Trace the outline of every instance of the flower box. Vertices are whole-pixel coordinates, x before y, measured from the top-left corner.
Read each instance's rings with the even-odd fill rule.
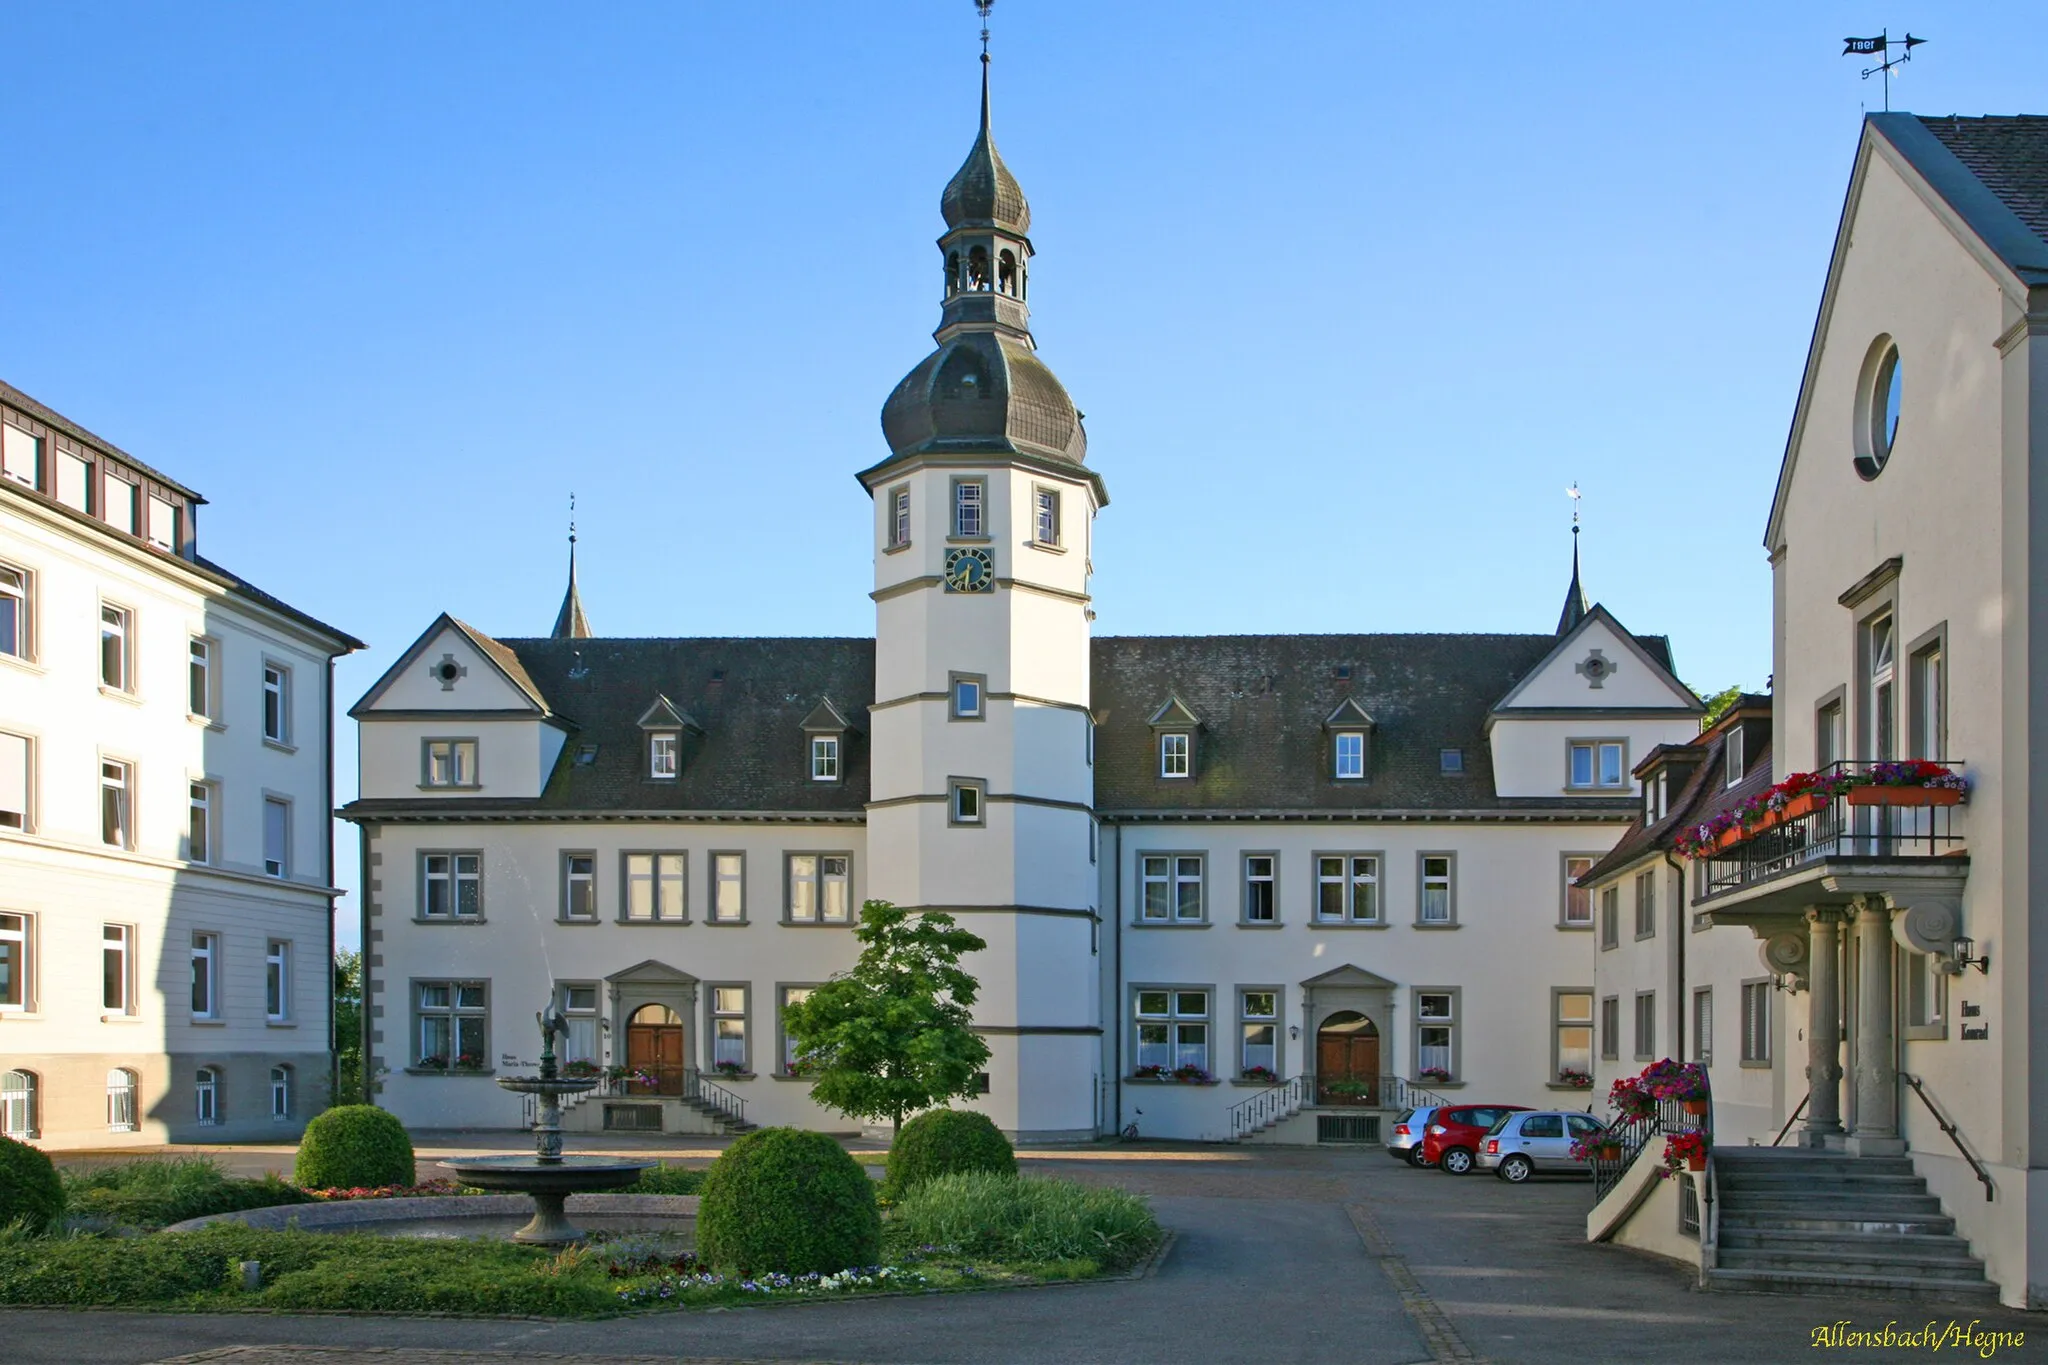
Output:
[[[1848,805],[1860,807],[1912,807],[1953,806],[1961,804],[1964,792],[1953,788],[1867,785],[1853,788],[1847,794]]]

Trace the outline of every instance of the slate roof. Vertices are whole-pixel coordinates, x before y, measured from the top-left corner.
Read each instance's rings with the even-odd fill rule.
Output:
[[[343,653],[367,648],[365,642],[283,601],[221,565],[195,553],[191,562],[226,582],[232,591],[279,613],[331,636],[346,647]]]
[[[1920,122],[2039,237],[2048,242],[2048,116],[2036,115],[1965,117],[1952,115],[1945,117],[1922,117]]]
[[[1868,125],[1890,143],[1914,168],[1978,238],[2028,286],[2048,284],[2048,116],[1924,117],[1901,113],[1867,114]]]
[[[1578,879],[1578,885],[1591,886],[1650,853],[1671,849],[1679,831],[1732,807],[1773,785],[1773,763],[1768,742],[1757,753],[1746,755],[1750,770],[1733,788],[1725,784],[1726,729],[1717,729],[1702,737],[1698,747],[1703,757],[1686,785],[1672,799],[1664,818],[1646,827],[1640,814],[1606,855]]]
[[[73,439],[117,458],[146,477],[186,495],[199,504],[205,504],[207,500],[195,491],[140,460],[104,438],[100,437],[7,383],[0,381],[0,400]]]

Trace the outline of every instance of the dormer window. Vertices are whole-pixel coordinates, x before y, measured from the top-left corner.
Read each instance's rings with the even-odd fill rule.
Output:
[[[1159,736],[1160,774],[1161,778],[1189,778],[1192,772],[1192,735],[1182,732],[1167,732]]]
[[[813,735],[810,740],[810,773],[812,781],[823,782],[837,782],[840,777],[841,739],[836,735]]]
[[[469,739],[429,739],[424,742],[424,786],[462,788],[477,786],[477,741]]]
[[[1359,731],[1339,731],[1334,737],[1334,763],[1333,776],[1339,780],[1359,780],[1365,777],[1365,734]]]
[[[702,736],[704,732],[689,714],[681,710],[665,696],[659,694],[639,719],[638,725],[645,736],[646,776],[651,781],[678,781],[683,761],[682,750],[685,734]]]
[[[1196,732],[1202,728],[1202,721],[1178,695],[1171,694],[1155,711],[1147,724],[1155,735],[1158,754],[1158,774],[1161,779],[1187,779],[1193,776]]]
[[[675,780],[679,775],[680,734],[672,732],[657,732],[649,735],[649,778],[656,780]]]
[[[1370,767],[1370,737],[1376,723],[1355,697],[1346,696],[1324,720],[1323,729],[1329,736],[1330,776],[1337,781],[1360,782],[1367,780]]]
[[[810,780],[823,783],[835,783],[842,780],[844,773],[844,749],[846,737],[854,731],[850,721],[829,698],[821,698],[802,723],[801,727],[806,736],[806,758]]]
[[[1725,785],[1732,787],[1741,781],[1746,771],[1745,744],[1745,733],[1739,722],[1729,730],[1726,740],[1725,751],[1726,764]]]

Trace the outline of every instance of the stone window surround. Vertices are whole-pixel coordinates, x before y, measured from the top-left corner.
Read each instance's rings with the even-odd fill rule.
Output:
[[[100,1022],[134,1019],[139,1016],[139,925],[108,920],[102,924],[102,1011]],[[108,1005],[105,1000],[104,982],[106,953],[116,944],[122,960],[120,968],[122,998],[118,1005]],[[119,930],[118,936],[108,937],[107,930]]]
[[[985,721],[987,714],[989,696],[987,674],[952,671],[948,673],[947,693],[948,721],[975,723]],[[963,683],[970,683],[976,687],[977,706],[973,712],[963,711],[959,705],[959,686]]]
[[[296,834],[297,810],[295,799],[291,793],[265,787],[260,793],[265,828],[263,834],[266,842],[261,863],[264,875],[280,880],[291,880],[293,873],[292,852]],[[282,809],[283,837],[279,870],[273,873],[269,869],[268,824],[270,808],[274,805]],[[479,905],[481,905],[481,863],[479,863]]]
[[[38,916],[33,913],[9,909],[5,913],[20,920],[21,1003],[17,1005],[0,1005],[0,1011],[10,1015],[32,1017],[39,1016],[37,989],[39,985],[38,960]]]
[[[481,737],[472,735],[422,737],[420,743],[420,789],[431,791],[481,791],[480,768]],[[469,745],[469,781],[460,783],[436,783],[432,781],[432,747],[438,744]]]
[[[1838,684],[1817,698],[1812,709],[1814,728],[1814,764],[1817,769],[1847,757],[1850,744],[1848,688],[1846,684]],[[1826,723],[1825,717],[1832,706],[1835,713],[1835,721],[1839,728],[1837,739],[1839,750],[1823,764],[1820,738]]]
[[[1629,741],[1625,735],[1572,735],[1565,740],[1565,761],[1566,775],[1562,790],[1568,794],[1602,794],[1627,793],[1632,785]],[[1599,753],[1601,745],[1620,745],[1620,781],[1615,784],[1603,784],[1599,782]],[[1581,746],[1593,746],[1594,782],[1586,786],[1572,782],[1572,751]]]
[[[293,977],[294,941],[287,938],[265,937],[265,1021],[268,1028],[295,1028],[297,1023],[296,994]],[[268,998],[269,976],[274,964],[279,972],[279,1002],[281,1009],[277,1014],[270,1011]]]
[[[787,849],[782,853],[783,891],[781,924],[786,927],[807,928],[851,928],[859,922],[859,909],[854,897],[855,879],[854,856],[850,850],[812,849]],[[794,860],[801,857],[810,857],[819,860],[816,882],[817,896],[814,906],[816,918],[798,919],[793,917]],[[829,858],[845,859],[846,919],[824,919],[824,895],[825,879],[823,860]],[[803,985],[808,983],[794,982],[788,984]]]
[[[1463,1016],[1461,987],[1417,984],[1411,988],[1411,1074],[1419,1079],[1421,1070],[1422,1029],[1433,1027],[1449,1027],[1450,1039],[1452,1084],[1460,1082],[1464,1074],[1462,1068]],[[1449,995],[1451,1013],[1449,1018],[1425,1018],[1421,1013],[1421,1001],[1425,995]]]
[[[1612,951],[1618,947],[1619,937],[1618,927],[1620,882],[1618,877],[1599,886],[1596,892],[1595,914],[1599,935],[1599,947],[1601,951]]]
[[[685,848],[627,848],[618,851],[619,881],[617,924],[635,926],[683,926],[691,923],[689,908],[689,855]],[[630,899],[632,892],[631,860],[636,857],[652,859],[649,869],[653,914],[647,917],[633,917],[630,913]],[[682,859],[680,875],[676,880],[679,903],[676,913],[670,914],[660,899],[661,892],[660,859],[671,857]]]
[[[1150,929],[1193,929],[1210,927],[1210,899],[1207,887],[1208,852],[1200,849],[1147,849],[1135,850],[1132,867],[1135,885],[1133,900],[1131,927]],[[1145,862],[1147,858],[1167,858],[1170,863],[1167,881],[1169,892],[1167,917],[1163,919],[1148,919],[1144,917]],[[1178,900],[1172,892],[1179,880],[1177,859],[1194,858],[1200,860],[1201,915],[1192,919],[1176,919]]]
[[[1928,747],[1946,751],[1950,689],[1948,677],[1950,658],[1948,621],[1944,620],[1912,639],[1902,651],[1906,667],[1904,697],[1906,719],[1902,737],[1911,756],[1941,761],[1949,758],[1945,752],[1921,753],[1917,750]],[[1940,733],[1936,744],[1926,746],[1916,734],[1923,703],[1920,693],[1923,685],[1921,659],[1931,651],[1938,653],[1942,665]]]
[[[265,651],[261,659],[259,705],[267,705],[270,691],[268,674],[274,670],[279,676],[278,703],[279,732],[273,736],[266,725],[259,725],[263,745],[288,753],[295,752],[293,709],[295,697],[294,672],[291,664]]]
[[[1738,1065],[1743,1068],[1768,1070],[1772,1065],[1772,1031],[1775,1012],[1771,1006],[1774,983],[1770,976],[1743,979],[1738,983],[1742,1014]],[[1760,998],[1765,1003],[1760,1029],[1752,1034],[1750,1014],[1750,999]],[[1751,995],[1752,990],[1761,992],[1760,997]],[[1761,1048],[1752,1048],[1753,1043],[1761,1044]]]
[[[776,1080],[810,1083],[814,1076],[792,1074],[789,1069],[790,1041],[784,1023],[784,1015],[787,1004],[787,993],[793,989],[813,991],[823,983],[812,981],[776,981],[774,985],[776,1053],[776,1064],[771,1074]]]
[[[1608,995],[1601,998],[1598,1005],[1597,1038],[1598,1055],[1601,1060],[1618,1060],[1620,1056],[1620,995]]]
[[[910,517],[913,505],[910,483],[905,482],[892,485],[886,490],[882,504],[884,523],[882,540],[884,553],[896,553],[909,548],[913,539]]]
[[[1362,849],[1317,849],[1310,852],[1312,897],[1307,927],[1318,930],[1341,929],[1384,929],[1391,926],[1386,911],[1386,875],[1387,861],[1384,850]],[[1321,861],[1324,857],[1344,859],[1345,914],[1340,917],[1325,917],[1321,912]],[[1367,920],[1353,919],[1349,912],[1353,901],[1354,871],[1351,859],[1368,858],[1374,861],[1374,898],[1375,918]]]
[[[1710,985],[1696,987],[1690,992],[1691,1001],[1688,1019],[1691,1029],[1689,1048],[1691,1055],[1690,1060],[1711,1066],[1713,1059],[1713,989]],[[1701,1027],[1703,1013],[1706,1027]]]
[[[1657,937],[1658,891],[1659,869],[1654,866],[1636,874],[1632,880],[1636,941],[1643,941]]]
[[[1129,1063],[1124,1070],[1125,1080],[1141,1079],[1133,1075],[1139,1063],[1139,1029],[1142,1023],[1165,1023],[1171,1029],[1180,1023],[1200,1023],[1206,1027],[1203,1068],[1215,1076],[1217,1008],[1215,983],[1175,982],[1131,982],[1127,988],[1127,1034]],[[1151,1015],[1141,1020],[1138,1007],[1141,994],[1149,992],[1165,992],[1169,995],[1168,1012],[1165,1016]],[[1177,995],[1186,992],[1202,992],[1205,998],[1205,1010],[1200,1016],[1179,1014]],[[1177,1035],[1169,1033],[1169,1072],[1178,1064],[1179,1046]]]
[[[599,857],[593,848],[562,849],[558,856],[558,906],[557,923],[577,925],[601,923]],[[582,915],[571,914],[571,859],[589,859],[590,910],[588,914]]]
[[[219,777],[194,771],[187,776],[187,825],[180,842],[185,861],[196,866],[216,865],[222,861],[221,838],[224,812],[223,785]],[[203,808],[205,812],[205,839],[204,856],[198,856],[191,837],[191,812]],[[201,790],[204,794],[202,806]]]
[[[21,834],[35,834],[38,828],[38,806],[40,734],[26,727],[18,725],[10,718],[6,729],[0,733],[24,742],[24,809],[21,813],[22,825],[18,830],[8,827],[13,832]]]
[[[952,829],[985,829],[987,825],[987,783],[985,779],[954,776],[949,776],[946,810],[948,827]],[[975,811],[971,818],[963,813],[962,796],[966,793],[973,793],[972,805]]]
[[[1583,888],[1588,914],[1584,921],[1575,921],[1570,916],[1570,901],[1574,878],[1570,871],[1571,861],[1577,859],[1587,860],[1586,872],[1603,856],[1597,852],[1566,850],[1559,853],[1560,889],[1558,930],[1574,932],[1592,932],[1598,920],[1598,892],[1592,887]]]
[[[205,960],[208,983],[208,1008],[205,1013],[189,1010],[189,986],[187,1018],[194,1025],[221,1025],[224,1021],[222,985],[225,978],[224,947],[225,935],[217,929],[198,928],[191,931],[188,940],[188,959],[193,966]]]
[[[136,658],[139,633],[136,610],[119,602],[102,596],[98,600],[101,629],[99,640],[100,656],[98,666],[99,689],[103,695],[130,700],[137,699],[137,675]],[[110,683],[105,675],[105,613],[111,610],[119,614],[121,634],[121,677]]]
[[[589,1018],[594,1021],[595,1055],[589,1060],[601,1062],[607,1046],[610,1022],[604,1017],[605,985],[604,981],[588,978],[557,979],[554,983],[553,1003],[565,1018]],[[592,992],[595,1003],[591,1009],[571,1009],[571,990],[587,989]]]
[[[1456,852],[1451,850],[1420,850],[1416,855],[1417,885],[1414,928],[1433,931],[1461,928],[1459,914],[1458,861]],[[1423,906],[1428,887],[1425,871],[1428,859],[1442,858],[1448,861],[1448,874],[1446,904],[1447,918],[1441,921],[1424,921]]]
[[[1633,992],[1633,1027],[1632,1045],[1634,1059],[1638,1061],[1657,1061],[1656,1042],[1656,990]]]
[[[407,980],[408,1015],[411,1026],[406,1055],[412,1059],[404,1069],[408,1075],[449,1078],[486,1077],[495,1073],[490,1064],[492,978],[443,975],[432,977],[412,977]],[[450,1005],[445,1011],[437,1009],[427,1012],[452,1019],[458,1016],[483,1019],[483,1045],[478,1055],[486,1062],[486,1067],[473,1071],[422,1067],[418,1065],[423,1037],[420,1025],[423,1014],[420,992],[421,985],[446,984],[450,990]],[[457,1006],[460,987],[465,984],[480,985],[484,993],[484,1005],[478,1009]],[[451,1024],[451,1047],[458,1040]]]
[[[485,866],[481,849],[424,848],[415,851],[414,858],[417,885],[413,923],[422,925],[479,924],[487,922],[488,912],[485,879]],[[473,857],[477,859],[477,912],[473,915],[457,914],[460,878],[456,874],[457,863],[450,862],[450,909],[448,915],[427,915],[428,892],[427,859],[438,855],[450,858]]]
[[[1598,1002],[1592,985],[1552,987],[1549,992],[1551,1009],[1550,1046],[1551,1061],[1549,1083],[1551,1088],[1577,1088],[1563,1086],[1559,1079],[1562,1068],[1562,1032],[1568,1028],[1585,1028],[1589,1036],[1588,1054],[1589,1063],[1598,1060]],[[1584,996],[1588,1009],[1587,1017],[1583,1022],[1567,1020],[1563,1013],[1563,996]]]
[[[1059,554],[1066,553],[1063,541],[1063,508],[1062,490],[1054,485],[1034,482],[1032,486],[1031,525],[1024,543],[1032,548],[1045,552]],[[1048,494],[1052,499],[1053,538],[1049,540],[1042,538],[1039,533],[1040,500]]]
[[[1283,926],[1281,891],[1281,855],[1278,849],[1251,849],[1240,851],[1239,860],[1240,905],[1238,921],[1239,927],[1258,929],[1278,928]],[[1265,920],[1256,920],[1250,917],[1251,884],[1250,861],[1254,858],[1264,858],[1270,861],[1270,876],[1263,879],[1270,887],[1270,905],[1273,917]]]
[[[991,539],[989,526],[990,518],[988,479],[982,475],[952,476],[949,480],[948,505],[948,543],[988,543]],[[979,486],[980,494],[977,504],[979,520],[979,530],[963,531],[960,513],[962,504],[960,490],[963,485]]]
[[[1273,1069],[1278,1077],[1283,1079],[1288,1076],[1286,1057],[1287,1027],[1285,1023],[1286,999],[1284,987],[1278,984],[1240,983],[1234,987],[1239,1025],[1236,1043],[1236,1065],[1239,1076],[1244,1070],[1244,1036],[1248,1025],[1270,1024],[1274,1035],[1274,1056]],[[1268,1017],[1255,1017],[1248,1015],[1245,1009],[1245,996],[1254,993],[1270,993],[1274,1000],[1274,1013]]]
[[[735,1079],[754,1076],[753,990],[750,981],[705,981],[701,987],[704,1015],[702,1034],[705,1049],[704,1074],[725,1079]],[[717,1008],[717,993],[721,990],[737,990],[741,992],[742,1007],[737,1016],[742,1024],[742,1071],[739,1077],[729,1077],[717,1071],[717,1021],[721,1018],[734,1018],[730,1012],[722,1014]],[[781,1001],[780,989],[776,1000]]]

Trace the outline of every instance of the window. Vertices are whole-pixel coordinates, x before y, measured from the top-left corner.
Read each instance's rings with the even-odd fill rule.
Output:
[[[270,1068],[269,1077],[270,1111],[273,1120],[286,1121],[292,1117],[292,1069],[288,1064]]]
[[[1611,1060],[1619,1058],[1620,1034],[1619,996],[1603,997],[1600,1006],[1600,1046],[1602,1058]]]
[[[789,1006],[808,1000],[813,988],[805,986],[785,986],[780,989],[780,1006],[778,1012],[778,1029],[781,1039],[781,1062],[785,1074],[795,1075],[804,1072],[804,1059],[799,1052],[797,1043],[781,1022]]]
[[[220,1005],[218,988],[220,957],[220,940],[217,934],[209,932],[195,932],[191,939],[191,1013],[194,1018],[211,1019],[219,1017]]]
[[[215,1125],[221,1123],[220,1080],[218,1071],[211,1067],[200,1067],[195,1074],[195,1114],[197,1122],[202,1125]]]
[[[1184,733],[1166,733],[1159,737],[1160,773],[1161,778],[1186,778],[1191,776],[1191,735]]]
[[[1692,1032],[1692,1060],[1710,1065],[1713,1058],[1713,1016],[1711,988],[1700,988],[1693,991],[1691,1024]]]
[[[1637,1060],[1651,1060],[1656,1058],[1655,1025],[1655,992],[1638,992],[1634,998],[1634,1055]]]
[[[657,733],[649,736],[649,778],[659,780],[676,779],[679,774],[679,758],[680,736],[674,733]]]
[[[33,489],[40,486],[42,441],[34,435],[11,424],[0,425],[0,476]]]
[[[214,792],[212,785],[206,782],[191,782],[188,787],[188,823],[185,852],[186,860],[195,863],[208,863],[211,859],[213,848],[212,832],[213,826]]]
[[[1163,1074],[1187,1067],[1209,1072],[1209,992],[1205,989],[1140,989],[1135,992],[1136,1060],[1138,1074]]]
[[[1415,995],[1416,1015],[1417,1076],[1421,1081],[1454,1079],[1456,1074],[1457,991],[1418,989]]]
[[[488,1014],[487,1007],[488,981],[424,981],[416,983],[416,1066],[428,1069],[483,1069],[489,1058],[487,1039]]]
[[[111,1132],[137,1132],[138,1084],[136,1073],[123,1067],[107,1071],[106,1077],[107,1105],[107,1122]]]
[[[266,797],[263,805],[264,871],[266,875],[282,878],[289,875],[290,803],[280,798]]]
[[[128,925],[106,924],[103,928],[103,1009],[109,1014],[126,1015],[134,1012],[133,971],[134,928]]]
[[[955,719],[982,719],[984,715],[985,680],[981,675],[956,674],[950,678],[951,716]]]
[[[101,608],[100,673],[102,686],[122,691],[131,690],[130,673],[130,643],[132,632],[132,615],[127,609],[103,603]]]
[[[1816,712],[1815,760],[1817,769],[1824,769],[1842,760],[1845,756],[1842,702],[1838,698],[1822,704]]]
[[[801,923],[848,923],[850,918],[850,858],[842,855],[793,854],[788,857],[788,920]]]
[[[1246,923],[1273,923],[1276,919],[1276,857],[1269,854],[1250,854],[1243,858],[1244,891],[1243,918]]]
[[[1745,1065],[1767,1066],[1771,1059],[1770,1025],[1771,983],[1765,979],[1743,983],[1741,987],[1742,1019],[1740,1062]]]
[[[267,1020],[274,1023],[286,1021],[290,1016],[291,995],[290,962],[291,950],[288,941],[271,940],[267,944],[265,966],[265,1011]]]
[[[810,739],[810,770],[813,781],[838,781],[840,773],[840,738],[835,735],[817,735]]]
[[[563,853],[563,885],[561,917],[566,920],[593,921],[597,918],[596,859],[594,854],[586,852]]]
[[[1896,693],[1895,666],[1895,635],[1893,619],[1887,614],[1874,619],[1866,628],[1865,736],[1867,743],[1865,758],[1887,761],[1895,757]]]
[[[1946,694],[1945,659],[1942,643],[1938,640],[1917,650],[1911,655],[1909,681],[1912,691],[1908,738],[1912,757],[1936,760],[1946,758]]]
[[[1334,777],[1339,780],[1359,780],[1365,777],[1365,736],[1363,732],[1345,731],[1336,733],[1334,740]]]
[[[949,782],[949,823],[958,826],[982,826],[984,821],[985,783],[973,780],[954,779]]]
[[[1433,925],[1447,925],[1455,922],[1453,856],[1448,854],[1422,854],[1420,858],[1420,890],[1419,923]]]
[[[1893,450],[1902,408],[1902,379],[1899,353],[1896,344],[1888,336],[1880,336],[1873,345],[1860,388],[1860,429],[1855,432],[1853,465],[1860,477],[1869,480],[1881,473]]]
[[[686,889],[686,855],[681,852],[629,852],[623,854],[624,905],[623,918],[629,921],[664,921],[687,922]]]
[[[59,451],[56,461],[55,496],[59,501],[75,510],[90,515],[94,510],[92,496],[92,463],[85,458],[68,452]]]
[[[481,854],[472,853],[426,853],[421,855],[422,879],[421,917],[432,920],[479,919],[481,914]]]
[[[744,884],[744,854],[736,852],[712,853],[712,892],[711,919],[721,922],[739,922],[744,920],[745,913]]]
[[[1600,945],[1603,950],[1615,948],[1618,944],[1618,914],[1619,884],[1615,883],[1602,888],[1600,892]]]
[[[423,741],[424,759],[423,785],[430,787],[470,788],[478,785],[477,741],[464,739],[429,739]]]
[[[130,535],[139,534],[139,489],[135,484],[110,473],[105,481],[106,501],[106,519],[110,525]]]
[[[1462,748],[1445,748],[1440,750],[1439,759],[1440,775],[1461,775],[1464,771],[1464,756]]]
[[[26,832],[32,827],[30,816],[31,771],[31,742],[27,737],[0,732],[0,828]]]
[[[1378,888],[1379,858],[1367,855],[1320,855],[1316,858],[1317,874],[1317,919],[1322,922],[1380,923]]]
[[[130,817],[131,809],[131,787],[133,771],[132,766],[122,761],[102,760],[101,765],[101,818],[103,843],[116,848],[131,848],[133,834]]]
[[[558,989],[559,1008],[567,1027],[559,1048],[562,1061],[597,1063],[600,1059],[599,987],[594,983],[564,983]]]
[[[27,571],[0,563],[0,653],[24,660],[31,658],[31,609],[30,578]]]
[[[203,638],[194,638],[189,641],[188,672],[188,714],[199,717],[210,717],[214,714],[212,684],[213,642]]]
[[[985,482],[978,479],[960,479],[953,483],[954,508],[953,535],[957,538],[979,538],[985,536]]]
[[[1200,855],[1161,855],[1144,855],[1140,860],[1141,890],[1140,911],[1141,921],[1151,923],[1195,923],[1204,919],[1204,858]]]
[[[1594,740],[1590,741],[1572,741],[1569,745],[1569,785],[1574,788],[1613,788],[1626,786],[1627,776],[1624,756],[1625,746],[1621,741]]]
[[[1590,888],[1578,885],[1578,881],[1590,871],[1596,860],[1593,856],[1566,854],[1563,859],[1562,922],[1566,927],[1591,928],[1593,923],[1593,896]]]
[[[1911,952],[1900,954],[1900,971],[1905,987],[1905,1022],[1908,1039],[1945,1037],[1947,976],[1941,972],[1939,960],[1932,954]]]
[[[1562,1080],[1570,1075],[1591,1077],[1593,1068],[1593,995],[1589,992],[1557,988],[1553,993],[1553,1070],[1555,1079]]]
[[[1098,853],[1099,831],[1097,823],[1091,818],[1087,826],[1089,860],[1092,865],[1098,863]]]
[[[279,744],[289,744],[289,670],[277,665],[266,663],[263,668],[263,738]]]
[[[0,913],[0,1011],[18,1012],[27,1010],[32,1002],[29,984],[31,933],[32,922],[26,916]]]
[[[175,552],[178,544],[177,526],[179,510],[175,504],[152,494],[148,500],[148,514],[147,540],[153,545],[166,551]]]
[[[1651,937],[1656,933],[1656,911],[1657,875],[1654,869],[1638,874],[1634,880],[1635,904],[1635,937],[1639,939]]]
[[[1728,730],[1725,741],[1725,763],[1724,786],[1732,787],[1739,783],[1746,773],[1745,730],[1740,723]]]
[[[900,485],[890,491],[888,498],[889,516],[886,539],[886,546],[891,549],[907,546],[911,539],[911,495],[908,485]]]
[[[1034,543],[1048,547],[1057,547],[1060,543],[1059,532],[1060,522],[1059,509],[1060,495],[1056,490],[1037,488],[1034,495]]]
[[[714,1070],[730,1070],[744,1072],[750,1068],[747,1042],[748,988],[744,985],[711,986],[710,995],[712,1030],[712,1065]]]
[[[1279,1080],[1280,1058],[1278,1048],[1278,991],[1261,989],[1239,991],[1241,1035],[1239,1065],[1241,1074],[1266,1079]]]
[[[0,1073],[0,1134],[16,1140],[30,1140],[38,1137],[38,1078],[35,1073],[17,1069]]]

